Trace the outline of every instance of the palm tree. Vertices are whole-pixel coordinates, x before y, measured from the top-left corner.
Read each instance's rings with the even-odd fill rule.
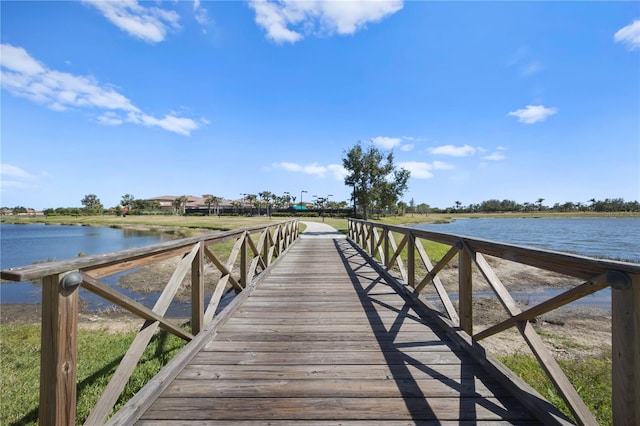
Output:
[[[222,199],[223,198],[219,197],[209,194],[205,194],[207,195],[204,195],[205,199],[205,203],[207,204],[208,208],[208,216],[212,215],[211,214],[211,205],[213,204],[216,208],[216,213],[219,217],[219,203]]]
[[[271,216],[270,213],[270,201],[272,197],[273,194],[269,191],[263,191],[258,194],[262,199],[265,203],[267,208],[267,216]]]
[[[539,211],[542,210],[542,202],[546,199],[542,198],[539,198],[536,202],[537,205],[538,203],[538,209]]]
[[[173,201],[173,205],[175,209],[176,207],[177,214],[185,214],[185,210],[186,204],[188,201],[188,197],[184,195],[179,197],[178,197]]]
[[[249,204],[249,216],[252,216],[253,203],[257,198],[258,197],[254,194],[246,194],[246,197],[245,197]]]
[[[172,206],[174,207],[174,214],[179,214],[181,203],[180,197],[176,197],[172,202]]]
[[[134,196],[130,194],[125,194],[125,195],[121,197],[121,201],[120,205],[126,209],[126,213],[130,213],[133,204],[135,200]]]

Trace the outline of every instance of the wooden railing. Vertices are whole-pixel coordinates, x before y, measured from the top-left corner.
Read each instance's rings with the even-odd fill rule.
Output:
[[[13,281],[42,280],[42,317],[39,420],[41,425],[75,425],[76,407],[77,340],[79,304],[78,287],[80,286],[146,320],[85,423],[89,425],[102,424],[110,413],[144,351],[158,327],[188,341],[201,331],[213,318],[225,289],[230,285],[240,292],[277,257],[281,255],[298,236],[298,221],[289,221],[276,224],[182,239],[130,250],[63,261],[9,269],[1,271],[1,278]],[[168,259],[178,255],[181,259],[152,310],[117,291],[99,280],[104,277]],[[191,333],[164,317],[182,282],[191,271]],[[205,307],[205,264],[209,260],[220,277]],[[221,259],[209,247],[229,240],[236,240],[227,261]],[[239,267],[233,268],[239,258]]]
[[[573,255],[445,234],[398,226],[391,226],[351,219],[348,228],[349,237],[378,262],[379,266],[395,277],[413,297],[434,310],[434,305],[418,294],[432,284],[443,306],[440,317],[446,314],[445,323],[468,338],[470,348],[476,346],[478,341],[515,326],[520,333],[578,422],[582,424],[598,424],[595,419],[533,327],[530,320],[607,287],[612,288],[612,393],[613,419],[615,425],[640,425],[640,264],[602,260]],[[525,310],[520,307],[487,261],[485,254],[577,278],[585,281],[558,295]],[[473,329],[473,264],[479,270],[508,314],[508,319],[475,333]],[[458,306],[456,310],[438,274],[457,257],[458,281],[457,286]],[[427,255],[421,240],[443,243],[450,246],[448,252],[434,266]]]

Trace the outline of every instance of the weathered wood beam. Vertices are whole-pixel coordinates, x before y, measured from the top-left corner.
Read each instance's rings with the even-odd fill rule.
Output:
[[[83,282],[82,286],[88,290],[121,307],[135,314],[144,319],[149,320],[158,321],[163,329],[189,342],[194,336],[168,321],[163,317],[154,312],[143,305],[128,297],[121,294],[109,286],[100,282],[86,273],[82,273],[83,278]]]
[[[56,274],[43,277],[42,292],[42,314],[40,384],[39,425],[63,425],[75,424],[76,408],[77,347],[78,307],[78,292],[77,288],[71,291],[66,290],[61,287],[62,274]]]
[[[602,289],[608,287],[607,274],[602,274],[593,279],[580,285],[576,286],[565,292],[543,302],[531,308],[505,320],[474,335],[474,339],[479,340],[483,339],[498,333],[516,325],[519,321],[527,321],[551,311]]]
[[[598,424],[595,418],[566,376],[547,347],[528,321],[517,322],[518,329],[541,366],[576,419],[583,424]],[[468,245],[464,244],[464,252],[472,258],[506,310],[512,317],[522,312],[506,288],[480,253],[475,253]]]

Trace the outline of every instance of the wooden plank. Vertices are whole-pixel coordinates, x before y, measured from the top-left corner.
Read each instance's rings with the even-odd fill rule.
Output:
[[[256,419],[267,420],[277,419],[284,420],[300,420],[304,419],[333,421],[345,419],[398,420],[482,420],[519,419],[528,418],[528,413],[511,399],[506,406],[497,398],[435,398],[428,400],[421,398],[388,398],[378,399],[374,405],[366,398],[162,398],[145,413],[142,419],[209,419],[214,418],[228,420]]]
[[[177,377],[181,379],[208,380],[303,380],[311,378],[316,379],[391,380],[409,380],[427,377],[452,379],[476,377],[484,378],[491,377],[477,364],[468,365],[463,368],[459,365],[443,364],[437,364],[426,366],[420,366],[408,365],[404,366],[372,365],[263,365],[207,365],[190,363]]]
[[[191,248],[190,245],[171,250],[143,257],[127,259],[128,260],[105,266],[91,267],[84,268],[83,271],[87,272],[98,279],[107,276],[128,271],[135,268],[138,268],[159,262],[179,256],[183,256],[189,252]]]
[[[250,327],[250,333],[278,333],[282,334],[295,333],[366,333],[371,336],[380,336],[390,332],[391,327],[395,324],[388,326],[379,323],[345,324],[335,325],[328,327],[324,324],[280,324],[276,325],[259,323]],[[394,330],[394,335],[399,332],[406,333],[410,332],[415,333],[431,333],[433,332],[422,324],[414,323],[403,324],[400,330]],[[224,333],[243,333],[247,331],[247,325],[229,323],[224,327]]]
[[[288,341],[286,345],[286,351],[295,353],[306,352],[311,350],[324,352],[331,351],[345,351],[349,352],[364,351],[391,350],[402,350],[403,352],[430,351],[448,351],[459,347],[451,342],[442,341],[439,337],[435,337],[431,339],[424,338],[421,342],[412,342],[405,344],[395,344],[391,341],[359,340],[344,341],[337,345],[332,341]],[[215,340],[207,343],[203,350],[217,351],[244,352],[267,351],[278,351],[283,349],[283,342],[275,341],[260,341],[238,340],[233,341],[225,340]]]
[[[351,379],[299,380],[239,380],[217,381],[176,379],[167,389],[162,397],[217,398],[227,397],[240,398],[254,397],[269,398],[290,398],[294,397],[315,398],[353,398],[366,396],[367,398],[438,397],[509,397],[509,393],[491,379],[474,378],[462,381],[452,379],[447,381],[431,378],[407,381],[377,380],[356,381]]]
[[[416,333],[414,332],[400,333],[397,335],[388,334],[375,336],[372,332],[367,332],[317,333],[280,333],[276,332],[272,333],[259,333],[248,331],[242,332],[228,333],[221,329],[216,338],[221,340],[240,341],[278,341],[282,342],[299,341],[320,341],[341,342],[376,339],[378,341],[393,342],[397,344],[417,344],[421,342],[437,340],[441,337],[433,332]]]
[[[282,345],[278,351],[250,351],[242,353],[202,351],[192,359],[194,364],[209,365],[337,365],[371,365],[376,364],[401,365],[418,362],[425,365],[438,364],[447,364],[460,365],[464,363],[468,364],[473,362],[466,352],[442,351],[423,351],[407,354],[398,349],[385,351],[380,350],[363,352],[320,351],[316,350],[308,352],[298,353],[289,352],[286,345]]]
[[[530,420],[471,420],[437,421],[438,426],[539,426],[541,422]],[[188,426],[218,426],[222,425],[227,426],[230,422],[227,420],[180,420],[178,424],[175,420],[141,420],[135,423],[141,426],[175,426],[176,424]],[[338,425],[347,426],[414,426],[420,423],[410,420],[345,420],[341,419]],[[328,421],[306,420],[268,420],[268,426],[326,426]],[[264,426],[265,420],[236,420],[232,421],[234,426]]]

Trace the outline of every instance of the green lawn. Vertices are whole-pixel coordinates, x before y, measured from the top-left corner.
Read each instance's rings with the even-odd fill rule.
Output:
[[[34,425],[38,423],[40,343],[40,325],[0,325],[0,425]],[[77,414],[77,422],[82,423],[86,419],[135,336],[135,332],[112,334],[106,331],[84,330],[80,329],[78,336],[78,358],[77,391],[78,395]],[[120,407],[138,391],[151,378],[184,346],[185,342],[161,330],[155,335],[129,381],[115,408]]]

